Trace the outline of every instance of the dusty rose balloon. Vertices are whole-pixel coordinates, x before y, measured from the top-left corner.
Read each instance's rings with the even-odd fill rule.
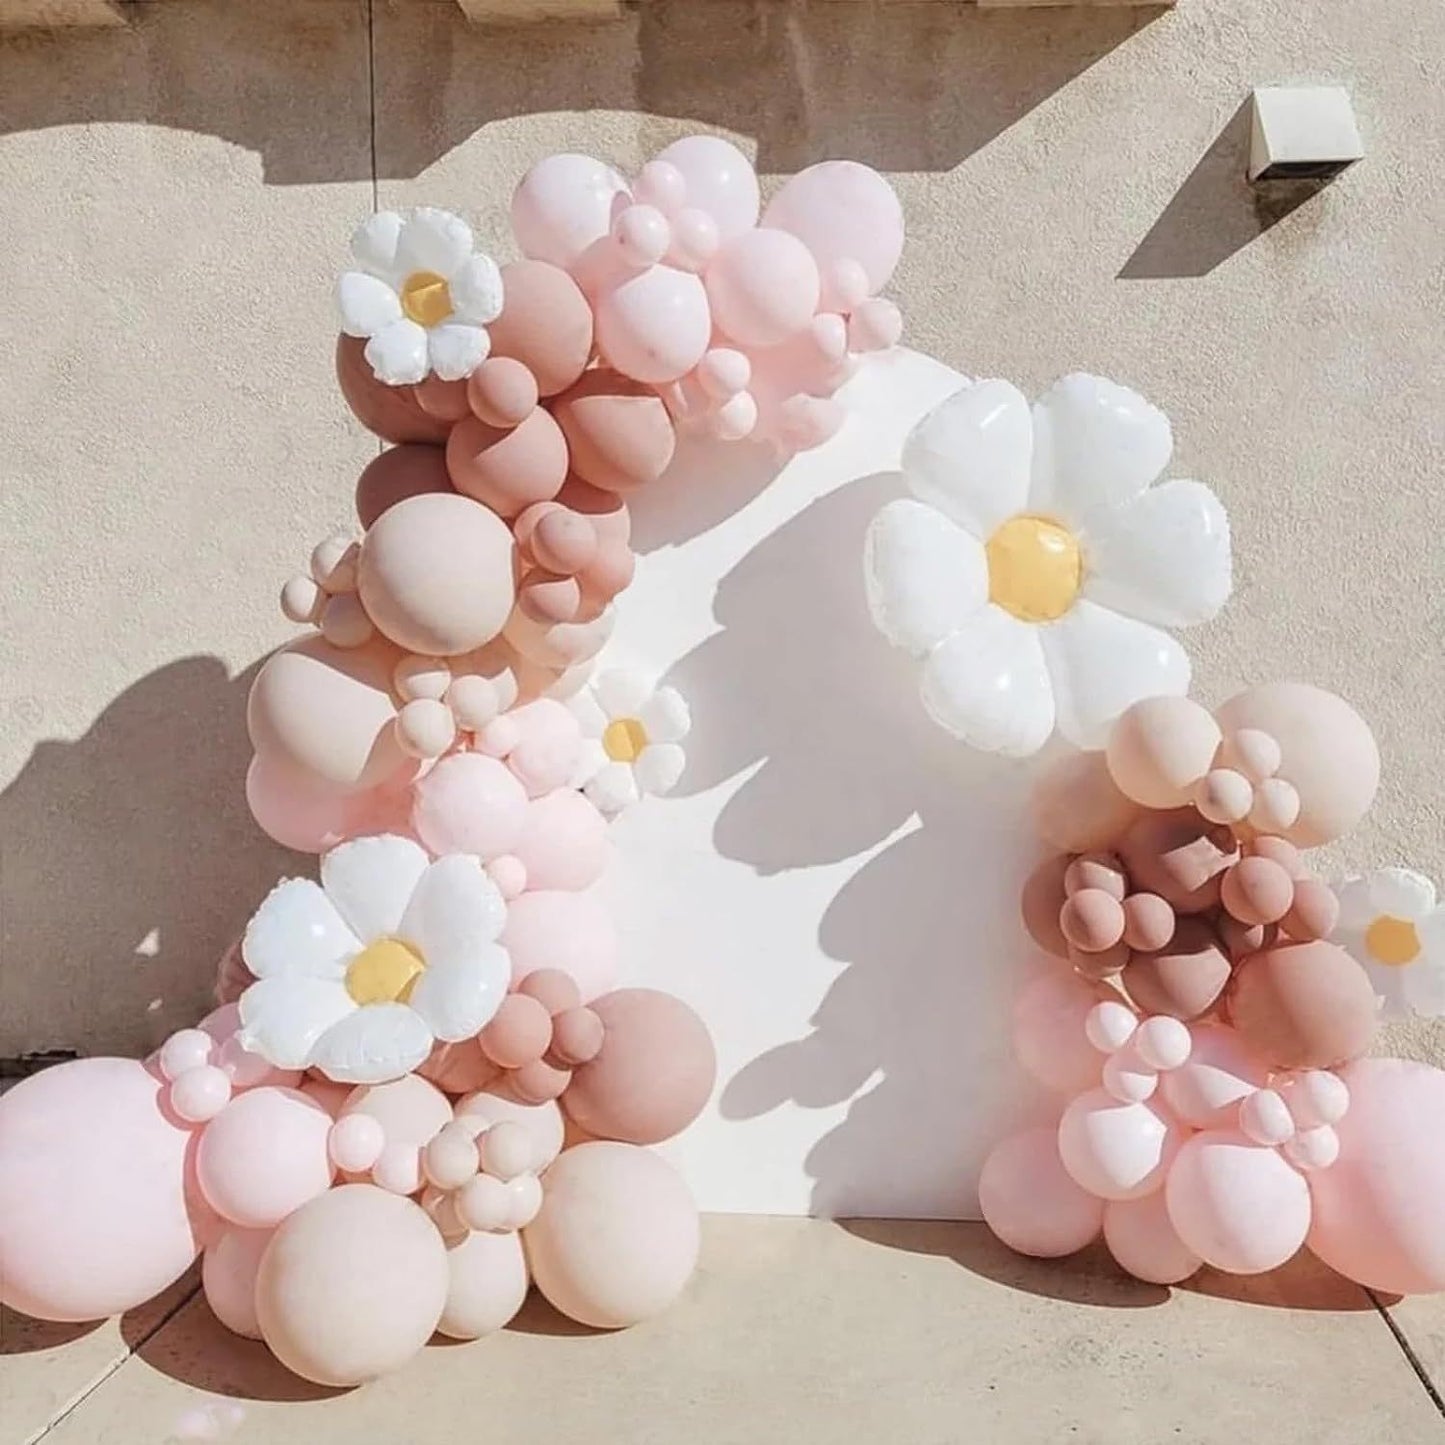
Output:
[[[1133,955],[1123,972],[1122,981],[1129,996],[1144,1013],[1161,1014],[1184,1020],[1195,1019],[1212,1009],[1230,980],[1230,963],[1213,931],[1199,919],[1187,917],[1178,919],[1169,944],[1158,953]]]
[[[519,610],[514,610],[505,626],[505,638],[523,660],[560,671],[588,661],[598,653],[610,636],[615,623],[615,613],[609,609],[591,621],[550,625],[530,619]]]
[[[1124,911],[1118,900],[1100,888],[1084,888],[1067,898],[1060,912],[1060,928],[1066,940],[1079,950],[1090,953],[1098,953],[1111,948],[1122,939],[1125,925]]]
[[[565,437],[573,471],[587,483],[607,491],[626,493],[660,478],[673,457],[676,441],[675,429],[661,398],[646,386],[609,368],[594,368],[553,402],[553,413]]]
[[[654,989],[617,989],[592,1001],[592,1008],[604,1025],[603,1043],[596,1057],[576,1068],[562,1101],[563,1110],[593,1136],[637,1144],[659,1143],[677,1134],[696,1118],[707,1102],[716,1079],[716,1052],[705,1024],[688,1005],[671,995]]]
[[[1161,1075],[1160,1090],[1165,1103],[1180,1121],[1196,1129],[1229,1127],[1234,1123],[1240,1102],[1268,1082],[1269,1066],[1252,1053],[1244,1041],[1233,1029],[1221,1024],[1196,1024],[1190,1028],[1192,1043],[1189,1059],[1180,1067]]]
[[[979,1177],[979,1203],[983,1219],[1005,1245],[1024,1255],[1047,1258],[1065,1257],[1087,1246],[1099,1233],[1105,1208],[1103,1201],[1079,1186],[1068,1174],[1060,1159],[1055,1126],[1029,1129],[1001,1141],[987,1156]]]
[[[1337,1163],[1308,1177],[1314,1206],[1309,1246],[1326,1265],[1372,1289],[1399,1295],[1445,1291],[1445,1148],[1445,1073],[1421,1062],[1365,1057],[1341,1071],[1349,1093],[1349,1111],[1334,1125],[1341,1144]]]
[[[515,851],[525,866],[529,889],[579,891],[590,886],[602,876],[612,852],[606,820],[591,801],[575,789],[560,788],[529,803]]]
[[[268,658],[253,682],[247,705],[247,729],[257,753],[290,765],[292,769],[356,792],[381,784],[407,762],[394,734],[396,711],[390,691],[397,650],[381,639],[354,649],[338,649],[317,635],[310,635],[281,649]]]
[[[1060,971],[1043,974],[1024,989],[1013,1007],[1013,1040],[1015,1053],[1021,1065],[1044,1086],[1061,1093],[1076,1094],[1097,1086],[1103,1059],[1085,1035],[1085,1021],[1099,998],[1095,989],[1071,973]]]
[[[680,1174],[651,1151],[620,1142],[591,1142],[566,1150],[543,1176],[543,1205],[535,1221],[523,1232],[535,1284],[552,1305],[567,1316],[597,1329],[623,1328],[659,1314],[679,1297],[696,1267],[700,1239],[697,1208]]]
[[[1096,849],[1075,858],[1066,871],[1064,880],[1066,892],[1072,894],[1088,889],[1098,889],[1122,904],[1128,890],[1128,881],[1117,856]]]
[[[358,1184],[332,1189],[301,1208],[280,1226],[262,1258],[256,1289],[257,1319],[266,1344],[289,1370],[318,1384],[348,1388],[400,1368],[426,1344],[443,1314],[449,1287],[447,1251],[433,1222],[414,1202],[370,1185]]]
[[[428,1058],[415,1070],[418,1075],[450,1095],[463,1094],[494,1085],[501,1072],[481,1052],[476,1039],[468,1039],[455,1044],[436,1044]]]
[[[466,853],[488,860],[515,849],[522,835],[529,808],[525,789],[503,763],[479,753],[456,753],[441,759],[415,786],[411,821],[416,834],[433,854]]]
[[[1289,873],[1278,863],[1266,857],[1250,856],[1241,859],[1223,875],[1221,898],[1223,905],[1234,918],[1247,926],[1276,923],[1286,915],[1293,903],[1294,885]]]
[[[1311,1219],[1310,1192],[1304,1178],[1274,1149],[1254,1144],[1235,1129],[1205,1130],[1188,1140],[1177,1154],[1164,1189],[1169,1219],[1183,1245],[1212,1267],[1234,1274],[1264,1273],[1289,1261],[1304,1242]]]
[[[519,1232],[472,1232],[447,1248],[449,1283],[445,1306],[437,1327],[439,1333],[462,1340],[477,1339],[501,1329],[514,1318],[525,1300],[530,1279]]]
[[[1035,827],[1048,845],[1070,853],[1081,853],[1110,846],[1136,817],[1140,808],[1117,787],[1108,769],[1104,754],[1097,752],[1066,752],[1044,767],[1035,780],[1030,798]]]
[[[700,134],[680,138],[660,152],[654,162],[673,166],[684,180],[686,206],[704,211],[713,220],[720,238],[725,239],[748,230],[757,223],[760,201],[758,183],[752,164],[738,148],[720,137]]]
[[[1164,1191],[1157,1192],[1139,1199],[1108,1202],[1103,1211],[1103,1230],[1106,1243],[1116,1262],[1131,1275],[1146,1282],[1163,1285],[1177,1284],[1193,1275],[1202,1265],[1202,1259],[1185,1245],[1178,1235],[1169,1217]]]
[[[1230,831],[1209,824],[1191,807],[1162,812],[1149,812],[1140,817],[1119,840],[1118,850],[1135,890],[1157,893],[1179,913],[1198,913],[1213,907],[1219,900],[1223,872],[1238,854]]]
[[[1221,740],[1220,726],[1206,709],[1187,698],[1168,696],[1145,699],[1128,708],[1112,726],[1106,748],[1106,762],[1116,785],[1135,802],[1153,809],[1177,808],[1189,801],[1198,782],[1208,773]]]
[[[388,385],[379,381],[364,356],[366,340],[342,335],[338,337],[335,360],[337,379],[344,399],[353,413],[369,431],[393,443],[426,442],[437,443],[445,440],[451,423],[429,414],[418,402],[412,387]]]
[[[1026,930],[1037,945],[1048,953],[1061,958],[1068,957],[1069,944],[1060,926],[1060,914],[1066,899],[1064,877],[1071,860],[1067,855],[1058,855],[1039,864],[1025,882],[1021,896],[1021,914]]]
[[[1058,1128],[1058,1149],[1065,1169],[1080,1186],[1103,1199],[1125,1199],[1141,1197],[1161,1187],[1184,1133],[1164,1111],[1147,1102],[1121,1102],[1099,1088],[1079,1096],[1066,1108]]]
[[[611,988],[618,974],[618,939],[611,911],[591,893],[544,890],[525,893],[510,903],[506,927],[500,941],[510,954],[513,984],[539,969],[558,968],[573,976],[585,1002]]]
[[[592,350],[593,326],[592,310],[577,283],[563,270],[540,260],[521,260],[501,267],[506,300],[502,315],[488,326],[492,357],[515,359],[529,368],[541,397],[553,396],[573,384],[587,365]]]
[[[368,532],[362,544],[358,573],[359,594],[373,623],[398,646],[423,655],[447,656],[476,649],[500,633],[514,602],[513,543],[510,531],[496,514],[471,499],[454,495],[421,495],[402,502],[385,512]]]
[[[446,466],[444,447],[431,445],[402,445],[389,448],[365,467],[357,480],[355,492],[356,512],[363,528],[370,528],[382,513],[408,497],[433,493],[446,493],[453,490]]]
[[[1295,882],[1292,905],[1281,921],[1281,926],[1294,940],[1309,941],[1330,937],[1338,923],[1340,908],[1338,898],[1330,887],[1321,880],[1311,877],[1304,877]]]
[[[1323,940],[1274,946],[1244,959],[1238,967],[1227,997],[1229,1020],[1248,1045],[1278,1069],[1331,1068],[1365,1053],[1376,1031],[1379,1010],[1373,988],[1362,967],[1338,946]]]
[[[532,165],[514,190],[510,210],[513,233],[524,254],[561,267],[570,267],[590,245],[608,234],[616,201],[627,198],[627,183],[613,167],[591,157],[573,153],[553,153]],[[508,307],[513,301],[509,283],[505,293]]]
[[[676,380],[690,372],[707,350],[711,339],[711,321],[706,292],[699,277],[659,264],[630,277],[604,291],[597,299],[595,311],[596,341],[605,363],[635,380],[656,385]]]
[[[207,1303],[220,1323],[235,1334],[258,1340],[262,1337],[255,1306],[255,1286],[261,1259],[274,1233],[271,1229],[249,1229],[231,1228],[205,1250],[202,1263],[202,1285]]]
[[[471,375],[465,384],[467,406],[483,423],[496,428],[513,428],[524,422],[538,405],[539,395],[536,379],[524,364],[510,357],[490,356]]]
[[[166,1288],[190,1266],[200,1249],[208,1212],[188,1187],[188,1159],[195,1137],[165,1111],[163,1081],[135,1059],[94,1058],[64,1063],[27,1078],[0,1097],[0,1298],[11,1308],[40,1319],[71,1322],[100,1319],[128,1311]]]
[[[807,326],[818,306],[820,282],[817,264],[805,244],[785,230],[760,228],[744,232],[727,241],[709,263],[704,278],[715,327],[735,342],[748,347],[775,346]]]
[[[446,463],[451,482],[459,492],[478,501],[505,518],[513,518],[530,505],[555,497],[566,477],[569,461],[567,444],[550,411],[539,406],[514,427],[493,426],[473,415],[463,419],[452,431],[446,449]]]
[[[246,799],[254,820],[272,839],[295,851],[320,854],[348,838],[357,797],[353,791],[320,781],[288,764],[282,757],[257,755],[250,761],[245,782]]]
[[[1153,893],[1139,892],[1130,895],[1123,900],[1124,924],[1124,941],[1132,950],[1153,952],[1165,949],[1172,939],[1177,923],[1173,908],[1162,898]]]
[[[1227,701],[1217,712],[1220,725],[1229,733],[1244,728],[1261,730],[1278,742],[1281,758],[1277,775],[1295,788],[1301,804],[1298,818],[1281,832],[1288,840],[1302,847],[1318,846],[1345,835],[1364,817],[1378,788],[1380,764],[1378,748],[1367,724],[1351,706],[1336,695],[1306,684],[1287,682],[1253,687]]]

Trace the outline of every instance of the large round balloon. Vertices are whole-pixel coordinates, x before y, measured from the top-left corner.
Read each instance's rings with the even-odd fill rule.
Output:
[[[627,195],[626,182],[616,170],[597,159],[573,153],[556,153],[543,158],[529,170],[515,189],[511,204],[511,222],[516,241],[525,256],[565,268],[571,267],[588,247],[608,233],[616,200]]]
[[[515,1232],[471,1232],[447,1249],[449,1285],[445,1307],[437,1328],[440,1333],[456,1339],[474,1340],[503,1328],[519,1311],[527,1294],[529,1277],[520,1235]]]
[[[566,1150],[544,1175],[542,1211],[523,1233],[534,1280],[545,1297],[562,1313],[594,1328],[615,1329],[637,1323],[664,1311],[682,1291],[696,1266],[700,1240],[697,1208],[681,1176],[660,1157],[641,1147],[615,1142],[589,1142]]]
[[[1042,975],[1025,988],[1016,1002],[1013,1015],[1013,1037],[1015,1052],[1022,1066],[1046,1088],[1071,1095],[1098,1086],[1105,1057],[1090,1043],[1085,1031],[1085,1021],[1100,997],[1094,988],[1075,975],[1057,968]]]
[[[101,1319],[134,1308],[167,1287],[192,1264],[202,1244],[198,1231],[207,1213],[188,1197],[189,1157],[195,1134],[169,1115],[163,1101],[164,1083],[137,1060],[95,1057],[63,1064],[28,1078],[0,1098],[0,1297],[8,1306],[39,1319],[71,1322]]]
[[[594,894],[549,890],[525,893],[511,901],[501,942],[510,956],[514,985],[539,968],[557,968],[570,974],[578,985],[585,1002],[610,989],[617,976],[619,947],[615,923],[609,909]]]
[[[1060,1159],[1056,1126],[1029,1129],[1000,1141],[986,1158],[979,1179],[980,1212],[994,1233],[1013,1250],[1035,1257],[1063,1257],[1087,1246],[1099,1233],[1104,1213],[1104,1202],[1074,1181]]]
[[[1445,1291],[1445,1072],[1416,1061],[1366,1057],[1340,1072],[1349,1090],[1349,1111],[1335,1125],[1341,1143],[1336,1164],[1308,1175],[1315,1210],[1308,1245],[1331,1268],[1371,1288],[1394,1294]]]
[[[289,1370],[320,1385],[350,1387],[400,1368],[425,1345],[441,1319],[449,1289],[447,1251],[435,1224],[413,1201],[364,1183],[330,1190],[295,1212],[278,1229],[262,1258],[255,1288],[258,1325],[268,1346]]]
[[[706,212],[716,224],[719,237],[724,240],[748,230],[756,224],[760,205],[759,187],[753,166],[735,146],[719,137],[699,134],[684,137],[672,143],[657,155],[656,161],[675,167],[685,180],[685,205]]]

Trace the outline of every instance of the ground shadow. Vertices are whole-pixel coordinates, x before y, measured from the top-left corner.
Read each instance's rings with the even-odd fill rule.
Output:
[[[254,668],[234,679],[216,657],[194,656],[168,664],[128,687],[77,740],[42,740],[0,798],[0,953],[4,956],[3,1007],[6,1052],[57,1047],[88,1053],[140,1053],[209,1010],[217,960],[278,876],[304,868],[305,861],[272,843],[253,822],[245,803],[244,780],[250,756],[244,709]]]
[[[665,116],[757,137],[759,169],[787,173],[819,159],[846,155],[886,170],[943,171],[958,164],[1155,18],[1165,7],[982,10],[963,4],[792,3],[775,0],[641,0],[615,22],[512,27],[470,26],[456,4],[392,0],[280,0],[246,7],[229,0],[127,6],[128,27],[81,33],[21,33],[0,40],[0,129],[17,132],[88,121],[139,122],[214,135],[260,154],[269,184],[371,179],[374,159],[368,101],[375,86],[375,172],[385,179],[414,177],[487,124],[523,114],[556,113],[559,145],[586,146],[589,110],[640,112],[638,128],[667,135]]]
[[[64,1346],[91,1333],[101,1325],[103,1321],[61,1322],[38,1320],[4,1305],[0,1305],[0,1356],[34,1353]]]
[[[1249,157],[1252,101],[1246,100],[1203,156],[1119,272],[1117,279],[1134,280],[1200,277],[1207,274],[1319,193],[1327,182],[1319,180],[1280,180],[1251,185],[1246,174]]]
[[[561,1313],[534,1287],[530,1290],[519,1312],[505,1327],[508,1331],[532,1335],[555,1337],[584,1337],[604,1335],[611,1332],[588,1326]]]

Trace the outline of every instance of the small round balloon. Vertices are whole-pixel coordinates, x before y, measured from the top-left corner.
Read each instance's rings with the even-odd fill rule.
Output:
[[[439,1332],[452,1338],[470,1340],[498,1331],[511,1321],[523,1305],[530,1282],[520,1234],[510,1231],[497,1233],[471,1232],[447,1249],[449,1283],[445,1306],[437,1327]]]

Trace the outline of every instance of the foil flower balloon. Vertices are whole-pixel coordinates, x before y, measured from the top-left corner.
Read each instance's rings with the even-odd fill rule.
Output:
[[[1384,867],[1367,876],[1348,879],[1339,887],[1340,919],[1335,938],[1365,970],[1387,1016],[1445,1017],[1445,904],[1439,903],[1433,881],[1413,871],[1399,867]]]

